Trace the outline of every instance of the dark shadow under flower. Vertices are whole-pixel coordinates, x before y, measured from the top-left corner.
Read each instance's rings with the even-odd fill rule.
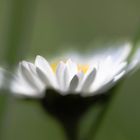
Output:
[[[40,100],[41,102],[41,104],[46,112],[49,113],[58,120],[60,121],[64,128],[66,133],[69,140],[78,140],[78,126],[81,118],[88,110],[91,106],[95,106],[96,107],[98,105],[105,107],[106,104],[110,99],[113,94],[113,93],[114,87],[112,90],[105,94],[102,94],[96,95],[92,97],[81,97],[79,94],[77,95],[70,94],[65,96],[60,95],[58,92],[50,89],[46,91],[46,96]],[[99,117],[100,115],[101,111],[98,115]],[[91,133],[94,133],[94,129],[93,132]]]

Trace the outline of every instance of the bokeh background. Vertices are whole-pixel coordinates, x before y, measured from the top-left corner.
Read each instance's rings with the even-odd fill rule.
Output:
[[[21,59],[33,59],[38,54],[39,54],[49,59],[70,51],[75,51],[82,53],[97,47],[96,43],[102,43],[102,47],[104,47],[104,43],[109,42],[124,41],[128,40],[132,41],[139,38],[138,37],[140,26],[140,0],[105,0],[107,1],[99,0],[50,0],[0,0],[0,64],[5,67],[10,71]],[[0,140],[44,140],[65,140],[66,138],[64,131],[60,123],[54,118],[48,114],[45,114],[37,102],[26,102],[19,100],[15,100],[3,91],[1,91],[0,102]],[[140,70],[123,83],[116,96],[112,101],[108,111],[104,117],[100,128],[96,136],[96,140],[136,140],[140,139],[140,88],[139,84],[140,80]],[[80,138],[89,131],[95,114],[91,106],[91,108],[83,117],[79,128]],[[89,139],[93,140],[92,133]]]

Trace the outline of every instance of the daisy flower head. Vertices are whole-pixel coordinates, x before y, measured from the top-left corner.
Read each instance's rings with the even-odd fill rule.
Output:
[[[59,61],[53,63],[49,63],[44,57],[38,55],[36,58],[34,63],[29,62],[25,61],[20,62],[15,75],[11,83],[10,89],[14,94],[23,96],[32,97],[42,98],[47,93],[47,89],[52,89],[57,92],[64,96],[71,94],[79,95],[83,97],[86,97],[104,93],[112,87],[123,77],[127,74],[134,70],[135,68],[139,66],[140,62],[140,49],[137,50],[136,54],[134,54],[130,62],[128,62],[128,58],[130,54],[132,49],[130,44],[126,44],[117,48],[111,49],[106,51],[100,52],[90,57],[85,58],[85,59],[78,55],[72,55],[67,59]]]

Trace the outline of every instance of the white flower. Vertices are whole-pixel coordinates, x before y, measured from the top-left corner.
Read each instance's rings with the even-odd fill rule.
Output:
[[[127,59],[131,51],[131,45],[127,44],[119,48],[115,48],[110,50],[99,53],[92,57],[87,59],[83,59],[75,55],[65,61],[61,61],[57,63],[49,64],[47,60],[41,56],[37,56],[34,64],[29,62],[24,61],[20,62],[20,63],[15,76],[11,83],[10,90],[17,95],[20,95],[32,97],[43,97],[48,89],[53,89],[57,91],[62,95],[75,94],[79,94],[84,97],[91,96],[96,94],[103,93],[110,88],[116,84],[116,82],[126,75],[127,73],[131,71],[140,64],[140,48],[137,52],[133,57],[132,61],[128,63]]]

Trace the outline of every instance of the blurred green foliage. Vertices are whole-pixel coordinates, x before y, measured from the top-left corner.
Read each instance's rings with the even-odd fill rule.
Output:
[[[29,58],[34,58],[36,54],[39,54],[49,58],[69,50],[86,51],[97,46],[89,45],[98,40],[109,40],[107,41],[118,40],[133,39],[139,27],[140,14],[140,7],[139,9],[140,1],[138,0],[105,0],[107,1],[99,0],[73,0],[69,1],[61,0],[45,0],[47,1],[39,0],[0,0],[0,61],[1,65],[8,65],[10,70],[18,61],[26,57]],[[36,140],[40,139],[44,140],[48,139],[49,140],[61,140],[66,139],[61,125],[53,118],[48,114],[44,114],[39,105],[35,102],[25,102],[20,100],[16,100],[10,97],[6,97],[0,96],[0,139],[3,140]],[[137,72],[124,83],[123,86],[113,101],[109,111],[105,117],[96,137],[96,140],[136,140],[140,139],[140,113],[139,109],[140,103],[140,94],[139,96],[140,89],[139,85],[140,77],[140,72]],[[87,133],[91,126],[92,122],[92,117],[94,117],[94,112],[91,108],[87,114],[83,118],[80,127],[81,133]]]

